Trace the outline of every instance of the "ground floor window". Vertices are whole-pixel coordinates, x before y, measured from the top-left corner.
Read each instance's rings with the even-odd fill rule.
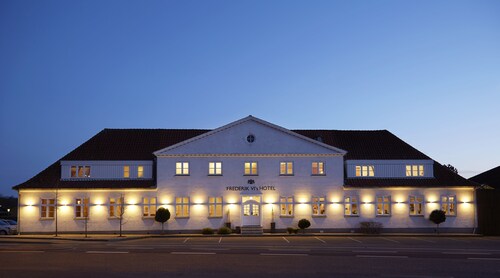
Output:
[[[189,217],[189,197],[176,197],[176,217],[180,218],[181,217]]]
[[[325,201],[325,197],[313,197],[312,200],[312,206],[313,216],[324,216],[326,212],[325,208],[326,206]]]
[[[419,216],[423,215],[424,199],[422,196],[409,196],[409,214],[412,216]]]
[[[209,217],[222,217],[222,197],[209,197],[209,207],[208,205],[209,211]]]
[[[280,216],[293,216],[294,212],[294,207],[293,209],[294,204],[294,201],[293,196],[291,197],[280,197]]]
[[[41,199],[40,216],[42,219],[53,218],[54,218],[55,212],[55,199]]]
[[[456,196],[452,195],[445,195],[441,196],[441,210],[445,212],[447,216],[456,216]]]
[[[154,217],[156,213],[157,208],[157,204],[156,197],[148,198],[149,197],[144,197],[143,200],[143,217]]]
[[[109,198],[109,217],[111,218],[120,217],[123,215],[124,211],[124,198],[122,197],[118,197],[120,198]]]
[[[377,214],[379,216],[387,216],[391,215],[391,197],[389,196],[380,196],[376,198]]]
[[[359,214],[359,212],[358,207],[359,209],[358,197],[356,196],[346,196],[344,199],[344,215],[347,216],[358,216]]]
[[[76,198],[75,201],[75,218],[88,218],[89,216],[89,198]]]

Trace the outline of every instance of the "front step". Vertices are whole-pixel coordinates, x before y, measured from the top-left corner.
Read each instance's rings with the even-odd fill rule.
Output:
[[[262,235],[263,233],[263,227],[261,226],[242,226],[241,229],[241,234],[244,235]]]

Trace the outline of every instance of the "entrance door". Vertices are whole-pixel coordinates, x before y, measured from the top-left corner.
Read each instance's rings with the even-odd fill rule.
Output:
[[[261,226],[261,210],[260,197],[256,198],[250,197],[246,197],[248,198],[243,197],[242,210],[242,226]]]

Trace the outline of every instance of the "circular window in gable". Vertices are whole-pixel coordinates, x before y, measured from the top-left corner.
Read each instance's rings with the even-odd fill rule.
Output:
[[[247,139],[246,137],[247,142],[252,143],[255,141],[255,136],[252,134],[251,134],[247,136]]]

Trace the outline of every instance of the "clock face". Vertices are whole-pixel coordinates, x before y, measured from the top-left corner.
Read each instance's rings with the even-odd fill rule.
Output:
[[[255,141],[255,136],[252,134],[251,134],[247,136],[247,139],[246,137],[247,142],[252,143]]]

